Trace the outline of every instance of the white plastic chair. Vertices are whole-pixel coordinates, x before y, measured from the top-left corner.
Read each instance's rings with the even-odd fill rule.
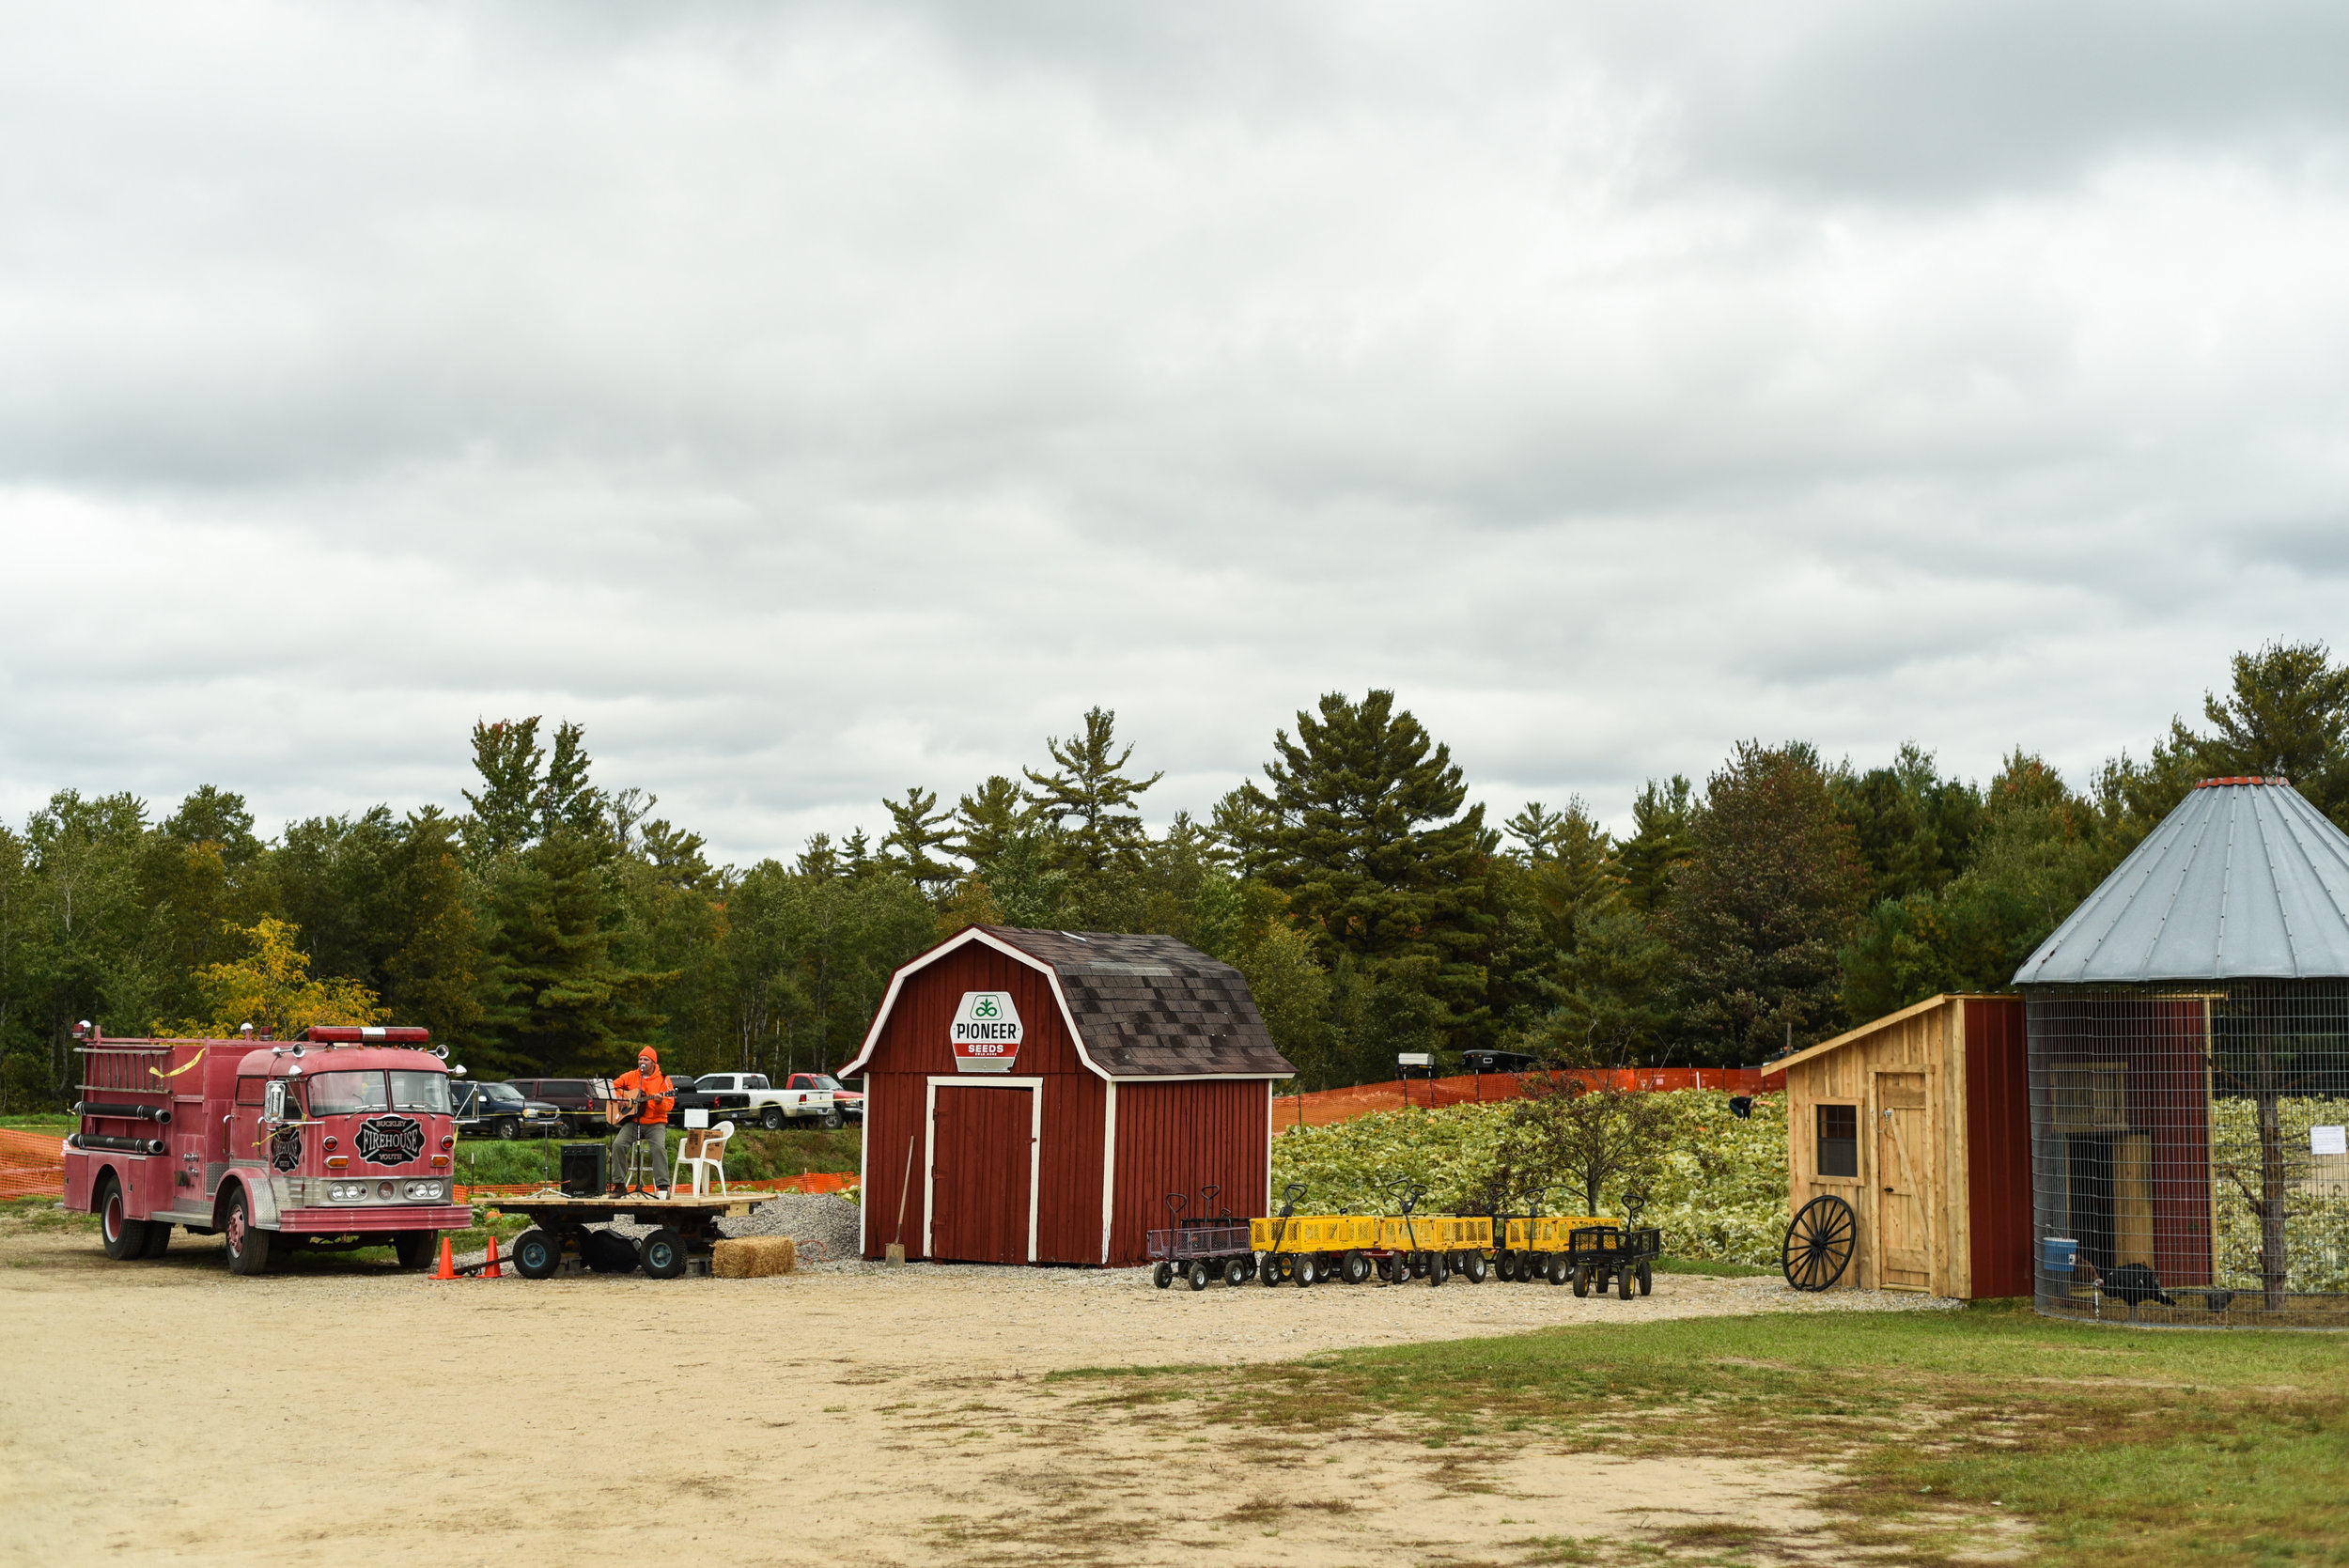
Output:
[[[729,1119],[706,1131],[687,1130],[681,1142],[673,1170],[673,1188],[677,1182],[679,1173],[692,1167],[692,1193],[696,1196],[705,1195],[708,1176],[715,1174],[721,1196],[729,1195],[723,1167],[724,1147],[736,1128]]]

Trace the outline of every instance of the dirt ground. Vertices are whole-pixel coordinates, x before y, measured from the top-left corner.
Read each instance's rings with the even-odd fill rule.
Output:
[[[1612,1463],[1521,1443],[1462,1456],[1378,1426],[1345,1438],[1274,1436],[1205,1423],[1191,1405],[1112,1405],[1097,1380],[1045,1377],[1073,1368],[1208,1363],[1234,1367],[1337,1347],[1507,1333],[1563,1324],[1761,1311],[1917,1310],[1936,1302],[1866,1292],[1799,1297],[1776,1281],[1658,1276],[1650,1298],[1581,1300],[1547,1285],[1152,1289],[1143,1273],[843,1264],[769,1280],[603,1278],[438,1283],[379,1266],[309,1259],[295,1275],[229,1278],[216,1239],[179,1237],[162,1261],[115,1265],[84,1234],[43,1233],[0,1237],[0,1453],[12,1496],[0,1524],[0,1562],[483,1564],[537,1546],[562,1562],[895,1563],[1509,1563],[1556,1560],[1564,1537],[1620,1542],[1666,1526],[1759,1525],[1828,1552],[1808,1502],[1831,1477],[1809,1467],[1702,1460]]]

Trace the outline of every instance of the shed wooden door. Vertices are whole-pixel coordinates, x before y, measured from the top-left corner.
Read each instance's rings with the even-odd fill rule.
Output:
[[[1032,1202],[1034,1089],[945,1083],[938,1088],[931,1129],[932,1223],[928,1255],[936,1259],[1010,1264],[1028,1263]]]
[[[1875,1079],[1877,1133],[1875,1164],[1877,1251],[1881,1288],[1924,1290],[1931,1288],[1930,1194],[1934,1179],[1930,1167],[1925,1074],[1914,1073],[1878,1073]]]

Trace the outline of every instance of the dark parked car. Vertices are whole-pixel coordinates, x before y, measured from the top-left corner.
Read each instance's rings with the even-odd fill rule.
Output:
[[[590,1080],[584,1079],[509,1079],[507,1084],[526,1098],[547,1103],[557,1110],[560,1117],[553,1135],[566,1137],[575,1132],[593,1131],[599,1134],[608,1130],[603,1105],[590,1094]]]
[[[544,1101],[526,1098],[509,1083],[451,1080],[455,1125],[460,1136],[488,1137],[509,1141],[523,1136],[559,1136],[564,1123],[560,1109]]]

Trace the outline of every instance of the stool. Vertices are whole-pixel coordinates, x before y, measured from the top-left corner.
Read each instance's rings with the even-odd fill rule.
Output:
[[[625,1189],[653,1190],[662,1186],[650,1141],[640,1135],[631,1141],[627,1155],[626,1169],[614,1174],[614,1180]]]

